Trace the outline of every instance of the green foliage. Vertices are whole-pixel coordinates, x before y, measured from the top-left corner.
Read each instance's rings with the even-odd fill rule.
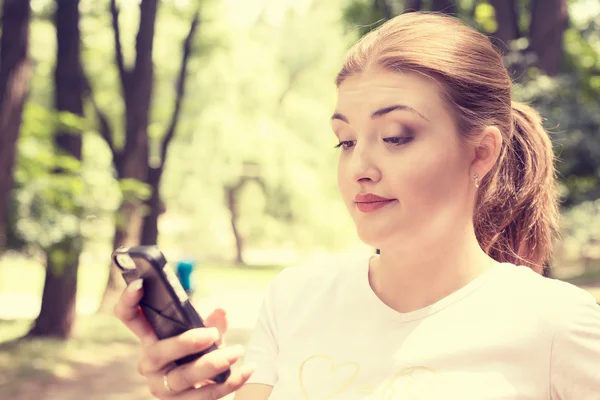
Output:
[[[67,113],[56,114],[30,100],[24,112],[23,125],[18,147],[18,160],[15,173],[15,187],[11,217],[10,235],[12,248],[35,247],[48,249],[60,243],[67,237],[77,237],[82,231],[82,218],[88,215],[102,215],[107,218],[115,209],[114,190],[115,185],[111,172],[106,170],[109,153],[101,151],[101,143],[97,142],[91,133],[84,134],[84,163],[69,155],[55,151],[53,140],[54,131],[56,126],[69,127],[74,130],[86,126],[86,121]],[[134,193],[140,192],[136,185],[132,185],[134,189]],[[56,174],[55,170],[62,170],[62,174]],[[84,220],[84,224],[90,220]]]
[[[587,274],[598,275],[600,272],[600,230],[597,229],[600,224],[600,200],[593,201],[586,201],[576,206],[572,207],[564,213],[562,220],[561,235],[561,242],[559,248],[558,257],[561,263],[567,266],[581,267],[581,272],[576,275]]]
[[[600,197],[600,117],[597,112],[600,101],[600,87],[597,80],[600,75],[600,7],[588,7],[588,0],[577,0],[570,3],[571,26],[566,30],[564,41],[565,55],[563,71],[559,76],[552,78],[542,75],[534,68],[529,69],[526,79],[516,90],[517,96],[536,105],[546,119],[545,124],[553,133],[561,181],[565,188],[564,199],[565,206],[569,206]]]
[[[124,200],[130,202],[137,202],[146,200],[150,198],[151,194],[151,188],[147,184],[138,181],[134,179],[128,179],[127,178],[119,180],[119,188],[122,194]]]
[[[488,33],[492,33],[496,31],[497,27],[497,23],[495,17],[495,12],[493,7],[489,3],[485,2],[480,2],[475,5],[474,14],[474,19],[480,26],[482,31]]]
[[[76,200],[77,195],[82,192],[82,184],[77,175],[80,168],[79,161],[63,154],[58,154],[53,150],[52,131],[58,120],[57,116],[34,103],[30,102],[25,109],[23,126],[19,144],[19,160],[15,173],[15,212],[18,217],[13,219],[15,235],[25,242],[46,248],[62,239],[64,235],[73,235],[79,228],[78,214],[80,207]],[[66,171],[60,176],[56,176],[53,171],[60,168]]]
[[[385,17],[382,11],[377,7],[373,6],[374,1],[360,0],[354,0],[343,9],[343,18],[350,23],[352,27],[357,29],[359,35],[361,36],[376,28],[385,22]]]

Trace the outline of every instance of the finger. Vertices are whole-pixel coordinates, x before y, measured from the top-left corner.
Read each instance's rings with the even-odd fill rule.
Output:
[[[222,398],[236,391],[243,386],[250,377],[254,371],[253,367],[244,366],[232,371],[231,375],[225,383],[221,384],[211,384],[195,389],[188,390],[178,395],[177,400],[214,400]]]
[[[231,347],[218,349],[207,354],[195,361],[181,366],[169,372],[168,377],[169,386],[176,392],[180,392],[190,389],[207,380],[210,380],[220,373],[225,371],[230,368],[240,358],[244,351],[243,347],[238,345]],[[163,384],[161,376],[160,382],[155,383],[158,386]]]
[[[203,386],[198,389],[194,390],[197,397],[193,397],[187,393],[181,400],[205,399],[210,400],[219,399],[227,395],[236,391],[243,386],[255,370],[247,365],[233,371],[229,379],[222,384],[215,384]]]
[[[138,279],[129,284],[122,294],[114,309],[114,313],[121,322],[138,337],[140,341],[144,344],[152,343],[158,340],[153,330],[144,315],[139,306],[139,302],[143,295],[142,280]]]
[[[210,313],[204,322],[207,327],[213,327],[217,328],[220,334],[219,340],[216,342],[217,346],[222,346],[224,343],[224,335],[228,328],[228,323],[225,310],[221,309],[222,308],[217,308]]]
[[[185,332],[177,336],[157,341],[149,345],[144,347],[143,355],[138,366],[138,372],[144,376],[150,373],[164,369],[170,363],[185,356],[205,350],[215,343],[219,337],[219,331],[215,328],[197,328]]]

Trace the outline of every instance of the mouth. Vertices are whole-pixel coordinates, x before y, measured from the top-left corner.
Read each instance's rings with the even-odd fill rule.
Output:
[[[382,208],[396,201],[396,199],[385,198],[383,197],[368,193],[366,194],[360,194],[356,195],[354,201],[359,211],[364,212],[373,212]]]

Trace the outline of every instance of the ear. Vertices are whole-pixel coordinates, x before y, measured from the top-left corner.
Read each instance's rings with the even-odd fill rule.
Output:
[[[477,174],[479,179],[483,179],[495,164],[499,156],[502,146],[503,139],[499,129],[495,126],[488,126],[481,133],[477,142],[475,142],[474,155],[471,166],[471,174]]]

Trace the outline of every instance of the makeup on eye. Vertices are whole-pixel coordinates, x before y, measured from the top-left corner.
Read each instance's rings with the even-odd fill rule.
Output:
[[[383,141],[392,145],[397,146],[409,143],[411,141],[414,139],[414,136],[396,136],[392,137],[389,137],[383,138]]]
[[[413,140],[415,136],[408,136],[402,135],[404,136],[394,136],[382,138],[383,142],[387,143],[393,146],[399,146],[407,144]],[[341,148],[344,150],[348,150],[356,145],[356,140],[340,140],[339,143],[334,146],[334,148]]]
[[[355,141],[341,141],[336,145],[335,144],[334,148],[341,148],[345,150],[349,149],[350,148],[354,146]]]

